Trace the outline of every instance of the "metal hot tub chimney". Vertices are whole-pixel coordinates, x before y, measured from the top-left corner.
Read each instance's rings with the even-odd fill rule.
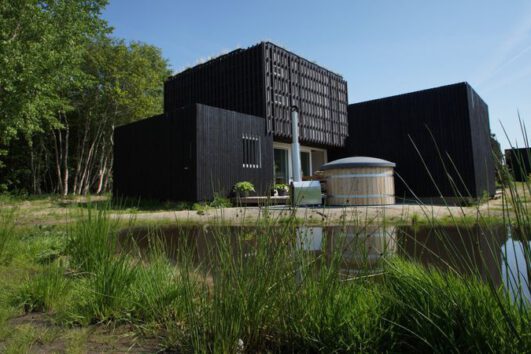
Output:
[[[293,181],[291,185],[292,206],[301,205],[318,205],[322,203],[322,198],[320,182],[318,181],[302,181],[301,171],[302,173],[301,164],[298,122],[299,118],[297,106],[292,106],[291,112],[292,124],[292,159]]]
[[[302,182],[301,171],[300,146],[299,141],[298,116],[298,110],[297,106],[292,106],[291,112],[292,124],[292,158],[293,180],[295,182]]]

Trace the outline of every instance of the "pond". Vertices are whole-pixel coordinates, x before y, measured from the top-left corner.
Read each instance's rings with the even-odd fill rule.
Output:
[[[167,226],[154,229],[136,228],[122,231],[120,237],[122,247],[136,250],[141,253],[156,244],[172,259],[176,259],[179,255],[186,254],[198,268],[208,272],[216,265],[216,254],[220,239],[225,240],[224,245],[229,248],[233,257],[247,258],[255,256],[258,239],[265,238],[274,242],[283,238],[278,235],[289,233],[293,249],[299,250],[321,262],[331,262],[335,256],[340,258],[339,265],[341,274],[346,277],[377,276],[383,273],[385,260],[397,256],[431,267],[468,276],[475,276],[496,287],[504,285],[515,298],[517,293],[531,301],[530,283],[531,271],[531,242],[525,237],[520,237],[509,228],[502,225],[492,225],[487,228],[475,226],[399,226],[379,227],[371,225],[363,226],[283,227],[278,225],[273,227],[206,226],[202,227],[178,226]]]

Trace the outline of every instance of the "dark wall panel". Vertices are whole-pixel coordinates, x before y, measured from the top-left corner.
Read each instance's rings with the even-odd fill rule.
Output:
[[[472,194],[476,196],[480,196],[485,192],[491,196],[495,194],[495,161],[492,148],[488,108],[487,104],[481,98],[471,87],[467,85],[468,101],[471,129],[472,146],[475,178],[475,190]]]
[[[269,42],[264,42],[249,48],[236,50],[184,71],[168,79],[164,86],[164,108],[167,113],[181,106],[199,103],[262,117],[266,120],[265,130],[278,140],[289,140],[291,136],[290,113],[290,105],[298,105],[300,113],[300,141],[309,145],[332,146],[343,146],[347,131],[347,106],[348,98],[346,81],[339,75]]]
[[[117,198],[128,197],[133,198],[171,200],[196,200],[195,151],[195,107],[186,107],[167,115],[158,116],[115,128],[114,139],[113,196]]]
[[[461,83],[350,105],[348,109],[349,131],[345,149],[329,153],[329,159],[347,156],[362,155],[386,159],[397,163],[396,172],[400,177],[395,178],[397,196],[431,198],[461,196],[480,196],[485,189],[491,196],[494,192],[489,181],[495,177],[488,156],[485,152],[491,145],[485,146],[485,135],[488,131],[488,113],[483,103],[476,104],[474,111],[469,113],[469,84]],[[486,163],[488,168],[480,168]],[[481,101],[477,95],[476,101]]]
[[[157,198],[158,190],[166,190],[168,186],[168,176],[159,172],[161,165],[167,165],[164,157],[167,147],[168,136],[167,121],[164,116],[157,116],[124,126],[116,128],[114,134],[114,162],[113,173],[114,197],[130,197]]]
[[[527,180],[528,176],[531,175],[531,148],[517,148],[505,150],[506,163],[514,178],[517,181],[523,182]]]
[[[203,105],[197,105],[197,166],[198,200],[211,200],[216,192],[225,196],[229,195],[234,184],[240,181],[249,181],[253,183],[260,194],[267,195],[273,179],[272,142],[272,136],[265,134],[265,122],[263,118]],[[242,139],[244,135],[258,138],[260,146],[260,162],[259,167],[244,167],[244,152]]]
[[[184,71],[168,79],[164,84],[164,112],[170,112],[180,107],[198,103],[263,117],[264,117],[263,94],[263,82],[264,78],[261,48],[257,46],[246,50],[236,50]]]
[[[245,180],[250,181],[255,185],[259,194],[268,193],[273,178],[272,145],[272,136],[265,133],[265,122],[263,118],[203,105],[192,105],[161,115],[116,128],[114,136],[115,141],[114,178],[114,188],[113,195],[117,198],[127,197],[149,199],[184,201],[211,200],[216,192],[227,197],[236,182]],[[258,138],[260,143],[260,168],[243,167],[243,157],[242,138],[245,134]]]

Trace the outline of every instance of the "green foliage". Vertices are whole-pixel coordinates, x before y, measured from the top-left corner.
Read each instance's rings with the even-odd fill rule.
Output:
[[[132,317],[137,321],[143,321],[150,322],[163,320],[165,321],[178,320],[182,313],[179,308],[181,299],[186,295],[175,266],[171,263],[165,255],[153,250],[149,258],[149,263],[141,265],[137,268],[137,277],[131,288],[133,302]]]
[[[222,195],[215,193],[213,201],[209,203],[209,206],[215,208],[228,208],[232,207],[232,204],[229,198],[225,197]]]
[[[81,219],[69,228],[68,233],[67,253],[70,257],[71,264],[80,271],[94,273],[100,271],[108,271],[105,267],[115,254],[117,245],[117,229],[118,223],[110,219],[109,215],[104,208],[100,209],[96,209],[88,208]]]
[[[382,315],[391,326],[391,334],[387,339],[386,346],[395,352],[409,351],[412,347],[421,352],[524,352],[531,349],[531,343],[528,329],[531,324],[531,319],[526,311],[522,312],[503,292],[492,289],[486,284],[473,277],[463,278],[453,274],[446,274],[433,269],[426,270],[417,265],[399,261],[392,262],[386,277],[384,292],[384,305],[385,311]]]
[[[242,182],[237,182],[234,186],[234,191],[238,193],[245,193],[254,192],[255,190],[254,186],[251,182],[245,181],[240,181]]]
[[[5,209],[0,209],[0,264],[8,261],[8,260],[12,255],[12,249],[15,232],[16,208],[7,208]]]
[[[282,191],[288,192],[289,190],[289,186],[285,184],[276,184],[273,186],[273,190]]]
[[[131,311],[130,294],[131,287],[135,280],[137,273],[137,269],[131,259],[125,256],[115,256],[103,260],[98,265],[88,284],[88,290],[89,300],[83,309],[81,313],[89,318],[90,322],[98,322],[108,320],[118,320],[128,318],[128,313]]]
[[[61,126],[56,116],[59,111],[65,112],[70,109],[67,97],[64,93],[83,84],[84,78],[79,65],[83,57],[86,44],[106,30],[106,23],[99,18],[99,14],[106,1],[97,0],[87,1],[76,0],[65,1],[7,0],[0,3],[0,41],[2,45],[0,52],[0,130],[0,145],[5,145],[19,133],[28,138],[35,132],[43,131],[48,126]]]
[[[90,323],[130,324],[143,335],[156,335],[165,349],[183,352],[372,352],[529,352],[531,344],[531,320],[527,305],[511,299],[507,292],[479,279],[478,274],[463,276],[392,258],[382,258],[381,273],[375,274],[362,267],[354,274],[345,271],[342,257],[345,245],[324,243],[321,254],[312,254],[298,247],[294,237],[299,219],[290,217],[263,220],[251,228],[209,228],[209,242],[204,243],[194,230],[183,229],[175,238],[179,240],[176,255],[166,250],[156,229],[147,231],[148,246],[117,247],[116,241],[133,240],[137,230],[131,220],[131,233],[119,232],[107,209],[90,207],[80,210],[81,217],[68,227],[65,235],[58,229],[42,227],[21,237],[19,242],[32,244],[23,247],[25,255],[17,255],[16,265],[0,266],[0,286],[9,290],[0,294],[0,306],[5,306],[2,299],[10,297],[13,304],[24,307],[28,311],[47,311],[57,324],[85,326]],[[2,279],[22,263],[28,270],[25,276],[12,276],[22,284],[15,286]],[[480,224],[488,238],[491,224]],[[66,237],[68,241],[65,251],[60,237]]]
[[[167,61],[162,58],[160,49],[147,44],[113,39],[110,35],[111,30],[101,18],[101,12],[107,0],[69,1],[6,0],[0,4],[0,63],[0,164],[0,190],[40,193],[44,191],[59,191],[63,194],[71,193],[82,194],[92,191],[100,193],[111,187],[112,135],[114,127],[160,113],[162,109],[162,82],[170,73]],[[98,183],[93,182],[101,174]]]
[[[22,306],[25,312],[45,312],[55,310],[61,307],[66,298],[69,288],[70,282],[64,275],[65,269],[55,264],[53,264],[45,268],[43,272],[38,274],[27,282],[19,291],[16,295],[13,302],[18,306]]]
[[[210,207],[208,203],[204,202],[202,203],[193,203],[192,208],[192,210],[196,211],[201,214],[202,214],[210,209]]]

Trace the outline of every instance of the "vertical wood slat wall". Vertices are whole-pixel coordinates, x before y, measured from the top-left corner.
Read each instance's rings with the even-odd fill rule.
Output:
[[[484,192],[492,196],[495,192],[493,160],[491,151],[488,107],[467,83],[462,83],[348,105],[349,136],[346,140],[345,149],[329,153],[329,159],[351,156],[370,156],[385,159],[396,163],[396,194],[397,198],[417,196],[423,198],[438,198],[440,193],[445,197],[457,197],[462,196],[481,197]],[[473,108],[470,97],[473,93],[475,98]]]
[[[347,83],[342,77],[271,43],[265,42],[249,48],[236,50],[184,71],[168,79],[165,83],[165,113],[187,104],[200,103],[262,117],[266,120],[266,132],[281,140],[291,139],[290,106],[294,104],[298,106],[300,111],[300,138],[303,143],[327,146],[343,146],[348,131],[347,122]]]
[[[113,198],[132,198],[189,201],[196,200],[196,151],[194,135],[196,129],[194,107],[188,106],[174,112],[170,115],[160,115],[115,128],[114,134],[113,187]]]
[[[240,181],[249,181],[253,183],[259,195],[268,195],[273,179],[273,157],[272,136],[265,133],[265,122],[263,118],[203,105],[197,105],[197,128],[196,132],[197,150],[197,200],[211,200],[216,193],[225,196],[229,195],[234,184]],[[258,139],[260,153],[259,166],[244,166],[244,162],[250,160],[250,155],[256,152],[248,142],[242,138],[250,136]],[[248,154],[247,160],[244,156],[244,152]],[[245,143],[246,149],[242,148]]]
[[[528,147],[524,148],[514,148],[505,150],[505,156],[507,165],[513,176],[516,181],[524,182],[530,177],[528,177],[531,173],[531,148]]]
[[[260,194],[268,193],[273,177],[272,136],[265,133],[265,123],[263,118],[198,104],[184,107],[166,114],[128,124],[115,129],[114,161],[113,172],[114,184],[113,197],[120,199],[124,197],[182,201],[191,201],[212,200],[215,194],[228,196],[234,184],[239,181],[246,180],[252,182]],[[247,168],[243,166],[243,136],[258,137],[261,154],[259,167]]]

